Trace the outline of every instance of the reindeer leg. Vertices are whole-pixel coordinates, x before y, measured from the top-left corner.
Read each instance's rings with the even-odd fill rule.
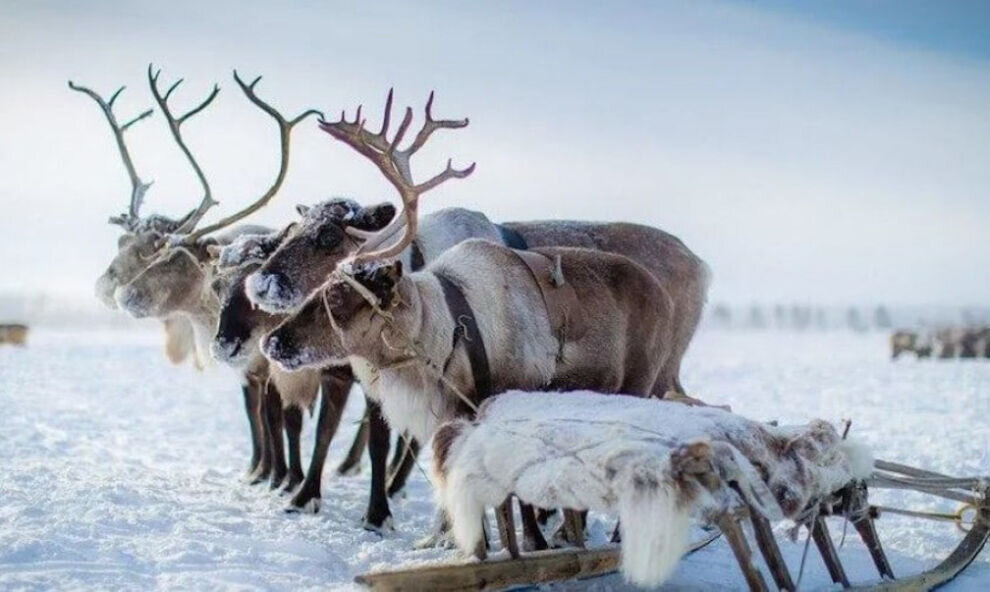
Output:
[[[520,499],[520,513],[522,521],[524,538],[523,541],[523,550],[528,552],[546,550],[549,546],[540,529],[533,506],[529,504],[525,504]]]
[[[272,457],[272,448],[271,443],[272,439],[268,417],[268,398],[264,385],[259,385],[257,390],[259,398],[259,419],[262,439],[261,454],[261,458],[258,469],[253,475],[251,485],[256,485],[268,480],[271,475],[273,458]]]
[[[391,474],[388,487],[387,494],[390,498],[400,492],[404,487],[416,463],[420,448],[417,441],[408,436],[404,436],[400,439],[403,445],[399,447],[393,459],[400,455],[401,461]]]
[[[321,484],[324,465],[330,444],[338,428],[353,383],[353,379],[348,368],[345,375],[336,369],[325,370],[321,377],[321,404],[317,424],[317,432],[311,461],[303,484],[290,503],[286,511],[318,511],[321,497]]]
[[[511,494],[496,510],[496,518],[498,526],[500,539],[503,549],[507,550],[512,558],[519,558],[519,549],[516,536],[512,498]]]
[[[368,399],[370,421],[369,426],[369,440],[368,444],[372,467],[370,499],[364,522],[364,527],[369,530],[380,532],[387,524],[391,517],[386,489],[386,479],[390,433],[389,427],[381,413],[380,405]]]
[[[277,489],[286,477],[288,471],[285,461],[284,439],[282,435],[284,427],[284,421],[281,397],[273,384],[269,384],[266,396],[266,414],[268,426],[269,440],[269,445],[271,456],[271,470],[270,489]]]
[[[366,397],[366,410],[347,455],[335,472],[341,475],[352,475],[356,474],[360,471],[362,458],[369,442],[371,403]]]
[[[284,420],[286,437],[288,441],[288,455],[289,459],[288,476],[283,492],[288,493],[294,490],[303,480],[304,476],[301,463],[300,436],[303,424],[302,410],[296,406],[292,406],[284,410]]]
[[[262,455],[262,449],[265,444],[261,419],[261,401],[260,394],[254,385],[248,383],[242,387],[242,391],[244,399],[245,410],[249,424],[252,444],[252,454],[249,467],[247,474],[249,478],[258,470]]]
[[[821,554],[827,569],[833,582],[839,584],[844,588],[849,588],[850,584],[842,566],[830,535],[824,516],[817,516],[812,525],[811,534],[813,539]]]

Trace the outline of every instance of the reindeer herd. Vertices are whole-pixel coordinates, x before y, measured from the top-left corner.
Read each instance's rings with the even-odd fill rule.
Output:
[[[364,526],[378,530],[390,522],[389,498],[402,488],[421,448],[444,421],[471,416],[483,400],[510,389],[548,392],[579,389],[693,403],[680,381],[680,365],[703,312],[709,277],[705,263],[673,235],[645,225],[561,220],[494,223],[482,212],[452,207],[420,216],[420,197],[448,180],[468,177],[476,167],[447,167],[425,180],[412,174],[411,159],[437,131],[465,128],[469,120],[434,119],[431,93],[418,131],[412,132],[413,110],[407,107],[393,132],[393,94],[389,91],[379,131],[368,131],[360,106],[353,119],[328,120],[314,108],[289,119],[255,93],[260,78],[246,84],[235,71],[234,80],[246,98],[277,123],[281,152],[274,182],[247,207],[208,226],[201,223],[206,213],[218,204],[182,128],[211,105],[220,87],[189,111],[176,116],[169,101],[182,80],[161,91],[159,72],[148,66],[148,85],[172,136],[200,182],[203,194],[197,206],[180,219],[139,213],[149,186],[137,173],[124,135],[153,112],[148,110],[122,123],[113,110],[122,88],[107,100],[88,88],[68,83],[97,102],[111,129],[131,183],[129,208],[109,221],[122,229],[116,255],[95,286],[100,300],[137,318],[156,318],[164,323],[168,359],[204,364],[209,357],[238,368],[252,447],[248,479],[293,494],[290,509],[318,511],[324,460],[355,381],[366,397],[366,416],[339,473],[356,471],[367,448],[371,461],[370,495]],[[288,173],[292,129],[315,116],[321,129],[371,162],[395,189],[403,208],[337,198],[297,208],[298,218],[277,229],[234,225],[266,205],[279,191]],[[309,470],[303,471],[300,436],[305,413],[320,398],[316,434]],[[522,507],[525,543],[528,548],[546,548],[533,507]],[[389,462],[393,430],[397,448]]]

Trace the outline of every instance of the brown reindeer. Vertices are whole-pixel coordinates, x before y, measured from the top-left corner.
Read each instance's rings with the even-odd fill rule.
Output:
[[[120,227],[125,232],[118,240],[118,250],[107,269],[96,282],[96,294],[99,300],[110,308],[117,308],[113,296],[114,290],[128,282],[147,266],[165,235],[178,229],[188,217],[176,221],[159,214],[141,218],[140,210],[151,183],[142,181],[136,170],[124,134],[135,124],[152,115],[150,108],[124,123],[119,122],[114,111],[114,104],[126,87],[121,87],[107,100],[91,89],[68,81],[70,89],[89,96],[100,108],[110,127],[131,184],[128,210],[124,213],[110,218],[109,222]],[[164,320],[166,355],[171,362],[178,364],[191,356],[196,366],[201,368],[202,360],[195,353],[191,327],[185,319],[176,317]],[[216,87],[213,92],[201,105],[200,110],[210,103],[219,91]]]
[[[248,300],[244,290],[244,279],[257,268],[277,245],[285,232],[266,235],[242,236],[219,252],[217,277],[211,286],[219,298],[220,309],[216,332],[211,347],[214,358],[233,365],[241,365],[259,357],[260,338],[284,320],[285,315],[271,314],[253,306]],[[330,443],[337,429],[354,380],[348,365],[314,370],[305,370],[293,374],[312,374],[319,372],[321,376],[322,401],[318,418],[316,440],[308,471],[304,481],[300,469],[297,476],[294,459],[298,456],[298,447],[290,447],[290,487],[302,481],[302,487],[296,492],[289,506],[290,511],[304,510],[318,511],[321,498],[321,483],[324,463]],[[361,460],[367,441],[366,429],[363,434],[359,432],[351,451],[349,463],[337,470],[344,473]],[[312,400],[290,401],[283,398],[283,404],[305,409],[313,404]],[[395,494],[402,485],[394,479],[387,495]],[[276,366],[270,368],[271,375],[287,374]],[[408,464],[413,464],[411,455]]]
[[[238,233],[257,232],[264,229],[243,228],[218,238],[205,236],[238,221],[265,205],[277,193],[287,174],[290,136],[294,126],[317,111],[308,110],[290,121],[256,95],[255,89],[260,77],[247,85],[235,72],[233,77],[247,98],[276,121],[279,129],[281,152],[280,166],[274,182],[260,198],[245,208],[212,225],[197,229],[197,225],[209,208],[216,204],[205,176],[182,137],[181,126],[191,116],[204,108],[204,104],[179,117],[173,116],[167,101],[179,83],[174,83],[163,95],[157,86],[159,74],[148,67],[149,86],[166,118],[170,131],[196,172],[204,191],[200,204],[160,247],[150,264],[128,283],[115,290],[114,298],[120,307],[136,317],[172,318],[178,316],[189,320],[200,344],[208,348],[218,317],[219,303],[210,286],[215,274],[211,246],[228,242]],[[272,488],[280,485],[288,474],[282,451],[282,401],[277,387],[315,391],[317,385],[312,378],[307,381],[271,379],[267,364],[260,356],[244,367],[243,380],[246,409],[251,429],[253,450],[251,468],[255,483],[271,475]],[[297,442],[301,423],[301,413],[292,412],[287,425],[290,442]],[[304,400],[308,395],[286,395],[289,400]]]
[[[421,441],[428,440],[439,423],[470,412],[483,398],[510,388],[550,390],[585,388],[603,392],[661,396],[678,386],[674,378],[679,364],[675,304],[668,289],[651,270],[627,256],[595,249],[550,246],[522,252],[491,241],[471,239],[448,249],[420,272],[404,274],[402,262],[382,263],[402,253],[416,238],[418,197],[450,178],[463,178],[474,170],[448,168],[428,181],[413,183],[406,158],[435,130],[427,123],[407,151],[396,150],[412,119],[408,109],[394,140],[387,142],[389,103],[381,132],[373,135],[364,130],[360,119],[321,124],[324,129],[371,160],[400,194],[405,212],[376,234],[366,233],[356,255],[292,317],[267,337],[262,345],[267,356],[287,369],[348,361],[370,397],[379,401],[390,424]],[[387,502],[373,491],[369,516],[387,516]],[[545,545],[528,510],[527,538],[535,545]],[[659,248],[641,244],[632,252],[656,254]],[[565,235],[569,224],[551,225]]]

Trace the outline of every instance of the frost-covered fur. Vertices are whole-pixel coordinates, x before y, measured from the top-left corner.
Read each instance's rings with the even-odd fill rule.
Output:
[[[815,498],[832,493],[853,480],[870,476],[872,459],[865,447],[844,442],[830,424],[816,420],[805,426],[775,427],[749,420],[723,410],[669,402],[587,392],[553,393],[528,393],[512,391],[486,401],[475,421],[460,420],[442,425],[435,438],[434,470],[439,502],[449,513],[455,540],[464,551],[472,552],[482,539],[481,524],[484,508],[497,505],[510,495],[537,506],[617,513],[622,525],[622,571],[631,582],[652,587],[665,580],[686,548],[688,526],[693,516],[705,520],[743,501],[727,486],[710,491],[691,466],[712,467],[723,482],[737,482],[747,501],[770,518],[795,518]]]

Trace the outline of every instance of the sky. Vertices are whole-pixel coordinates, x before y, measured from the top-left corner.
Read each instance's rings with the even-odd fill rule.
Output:
[[[471,118],[468,128],[439,134],[413,160],[413,176],[427,179],[453,157],[455,165],[478,164],[470,179],[449,182],[422,199],[423,212],[454,205],[484,210],[495,221],[559,218],[632,221],[657,226],[682,238],[713,270],[713,301],[983,305],[990,300],[990,8],[986,3],[950,2],[530,2],[308,3],[298,2],[7,2],[0,14],[0,291],[41,291],[91,294],[93,283],[114,254],[119,231],[105,220],[126,207],[130,187],[107,125],[93,102],[65,86],[69,79],[108,95],[126,83],[116,108],[122,119],[152,106],[145,73],[149,61],[163,69],[163,80],[186,79],[172,98],[178,112],[204,99],[215,81],[222,89],[216,102],[182,128],[221,203],[206,220],[229,214],[258,198],[276,175],[278,150],[276,125],[243,97],[230,75],[235,67],[246,77],[264,76],[256,91],[288,115],[313,106],[333,117],[362,103],[369,121],[377,125],[386,92],[394,86],[398,105],[412,105],[419,121],[427,94],[436,89],[435,115]],[[272,203],[249,221],[278,226],[294,218],[294,206],[342,194],[368,203],[397,198],[371,164],[309,123],[296,128],[288,179]],[[201,199],[195,178],[157,113],[127,132],[139,175],[153,181],[143,213],[183,214]]]

